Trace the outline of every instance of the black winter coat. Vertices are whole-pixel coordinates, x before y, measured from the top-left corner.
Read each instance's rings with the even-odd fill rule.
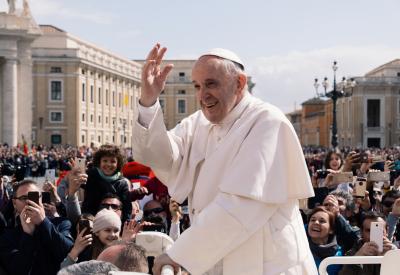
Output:
[[[88,176],[87,183],[81,186],[85,191],[84,199],[82,205],[82,213],[90,213],[94,215],[98,212],[101,201],[107,193],[111,193],[117,195],[121,199],[122,203],[122,216],[121,218],[123,222],[129,220],[131,216],[132,209],[132,205],[129,199],[129,189],[127,179],[121,176],[116,180],[110,183],[105,181],[99,174],[96,168],[92,168],[87,171]]]

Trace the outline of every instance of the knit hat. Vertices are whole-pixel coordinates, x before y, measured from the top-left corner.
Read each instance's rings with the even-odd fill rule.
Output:
[[[106,228],[111,227],[117,228],[120,229],[121,227],[121,220],[119,216],[112,210],[107,209],[103,209],[97,213],[94,219],[93,224],[93,228],[92,233],[96,233]]]

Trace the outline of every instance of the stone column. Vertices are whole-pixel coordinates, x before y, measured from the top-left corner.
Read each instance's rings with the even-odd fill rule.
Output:
[[[3,83],[2,112],[3,136],[2,141],[7,143],[11,146],[17,145],[18,138],[17,133],[17,120],[18,116],[17,109],[17,72],[17,60],[13,59],[6,59],[3,68]]]
[[[32,71],[31,48],[31,40],[21,40],[18,44],[18,56],[19,60],[18,69],[18,103],[17,101],[18,110],[22,110],[24,112],[18,111],[18,119],[17,126],[18,135],[17,137],[19,142],[22,142],[22,135],[28,144],[31,144],[32,124],[32,118],[33,91]]]

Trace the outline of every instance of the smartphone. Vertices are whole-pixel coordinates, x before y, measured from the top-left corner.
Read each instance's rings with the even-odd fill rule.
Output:
[[[370,241],[371,241],[375,242],[378,246],[379,250],[379,252],[383,252],[383,230],[384,224],[381,222],[371,222],[370,235]]]
[[[79,169],[83,172],[86,172],[86,160],[82,158],[75,158],[75,166],[79,168],[81,168]]]
[[[377,171],[375,172],[369,172],[367,178],[368,181],[390,181],[390,172],[387,172]]]
[[[81,232],[85,229],[86,229],[85,233],[86,235],[91,233],[92,229],[92,223],[91,221],[86,219],[81,219],[83,220],[79,220],[78,226],[79,230],[79,232]]]
[[[140,182],[132,182],[131,186],[132,184],[132,190],[135,190],[140,188],[141,187]]]
[[[51,197],[50,192],[42,192],[42,203],[45,204],[43,203],[50,204],[51,202]]]
[[[369,158],[367,153],[363,152],[361,152],[360,155],[360,162],[363,163],[369,163]]]
[[[28,192],[28,200],[35,202],[37,204],[39,204],[39,198],[40,196],[38,191],[30,191],[32,192]]]
[[[329,173],[327,170],[317,170],[317,178],[322,179],[326,178]]]
[[[47,169],[45,173],[45,180],[53,183],[55,180],[55,169]]]
[[[188,215],[189,214],[189,210],[187,205],[185,206],[181,206],[182,214],[184,214]]]
[[[355,193],[355,197],[359,198],[363,198],[365,197],[365,193],[367,184],[367,182],[365,178],[359,178],[359,176],[356,180],[354,188]]]
[[[342,172],[340,173],[334,173],[333,175],[333,179],[334,183],[349,183],[353,182],[353,173],[351,172]]]

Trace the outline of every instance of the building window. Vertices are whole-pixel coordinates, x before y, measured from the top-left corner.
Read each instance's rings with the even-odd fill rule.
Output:
[[[93,114],[91,114],[90,117],[90,122],[93,123]]]
[[[106,106],[110,105],[109,104],[109,93],[107,88],[106,91],[106,96],[105,94],[106,98]]]
[[[62,123],[63,121],[63,113],[60,111],[50,111],[50,122],[55,123]]]
[[[178,90],[177,94],[181,95],[185,95],[186,93],[186,91],[184,90]]]
[[[82,101],[85,102],[86,94],[86,87],[85,83],[82,83]]]
[[[98,141],[100,144],[101,140],[101,136],[98,136]]]
[[[122,95],[120,92],[118,96],[118,102],[119,100],[118,105],[121,109],[122,105]]]
[[[181,114],[185,114],[186,112],[186,100],[180,99],[178,101],[178,113]]]
[[[85,115],[86,114],[82,113],[82,122],[85,122]]]
[[[93,103],[94,101],[94,88],[92,84],[90,87],[90,103]]]
[[[367,127],[380,127],[380,100],[378,99],[368,99],[367,102]]]
[[[99,86],[98,91],[98,104],[101,104],[102,100],[101,99],[101,89]]]
[[[85,135],[81,135],[81,142],[84,143],[85,143]]]
[[[106,124],[108,124],[108,117],[106,117]]]
[[[62,68],[60,67],[51,67],[50,69],[50,73],[62,73]]]
[[[101,116],[99,114],[98,119],[98,123],[101,123]]]
[[[185,72],[179,72],[179,81],[184,82],[185,80]]]
[[[115,91],[113,91],[112,96],[112,106],[115,107]]]
[[[51,81],[50,84],[50,101],[62,101],[62,82],[60,81]]]
[[[51,143],[54,144],[61,144],[62,142],[62,136],[59,134],[52,134],[51,137]]]

